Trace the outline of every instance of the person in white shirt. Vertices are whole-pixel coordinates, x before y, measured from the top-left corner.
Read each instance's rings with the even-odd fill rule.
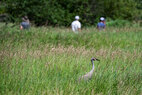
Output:
[[[75,16],[75,22],[74,20],[71,24],[71,27],[73,32],[78,33],[80,30],[81,32],[81,23],[79,21],[79,16]]]

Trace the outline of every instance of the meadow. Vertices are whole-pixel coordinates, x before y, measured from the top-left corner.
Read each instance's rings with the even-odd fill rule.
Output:
[[[104,31],[98,31],[95,27],[83,28],[82,32],[78,34],[73,33],[70,28],[58,27],[31,27],[31,29],[23,31],[19,30],[18,26],[13,27],[9,26],[1,26],[0,29],[0,94],[3,95],[142,95],[142,27],[123,27],[119,28],[115,27],[109,27]],[[92,57],[100,58],[100,62],[95,62],[95,70],[92,79],[88,81],[82,81],[78,83],[77,81],[79,77],[85,74],[91,70],[92,66],[90,61]]]

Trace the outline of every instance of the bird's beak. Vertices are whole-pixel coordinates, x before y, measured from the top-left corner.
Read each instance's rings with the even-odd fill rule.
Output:
[[[99,61],[101,60],[97,59],[95,60]]]

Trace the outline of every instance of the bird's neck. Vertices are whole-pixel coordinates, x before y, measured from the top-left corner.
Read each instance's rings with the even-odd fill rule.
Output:
[[[94,62],[92,60],[92,70],[94,70]]]

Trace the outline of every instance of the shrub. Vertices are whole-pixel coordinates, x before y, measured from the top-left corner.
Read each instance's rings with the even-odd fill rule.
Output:
[[[103,16],[108,18],[117,19],[134,20],[136,18],[140,17],[138,14],[138,9],[140,10],[141,8],[139,4],[138,6],[136,1],[135,3],[135,0],[103,0],[105,1],[99,0],[29,0],[21,0],[19,3],[19,0],[3,0],[3,1],[5,4],[5,8],[7,13],[10,15],[11,21],[13,21],[18,22],[22,20],[20,18],[23,16],[28,15],[31,21],[37,25],[44,25],[63,26],[70,26],[71,23],[74,19],[75,15],[79,15],[81,19],[80,20],[83,26],[91,25],[95,25],[96,22],[97,24],[97,19]]]
[[[120,27],[131,26],[131,22],[127,20],[122,20],[116,19],[118,20],[111,20],[107,22],[106,23],[107,26]]]

